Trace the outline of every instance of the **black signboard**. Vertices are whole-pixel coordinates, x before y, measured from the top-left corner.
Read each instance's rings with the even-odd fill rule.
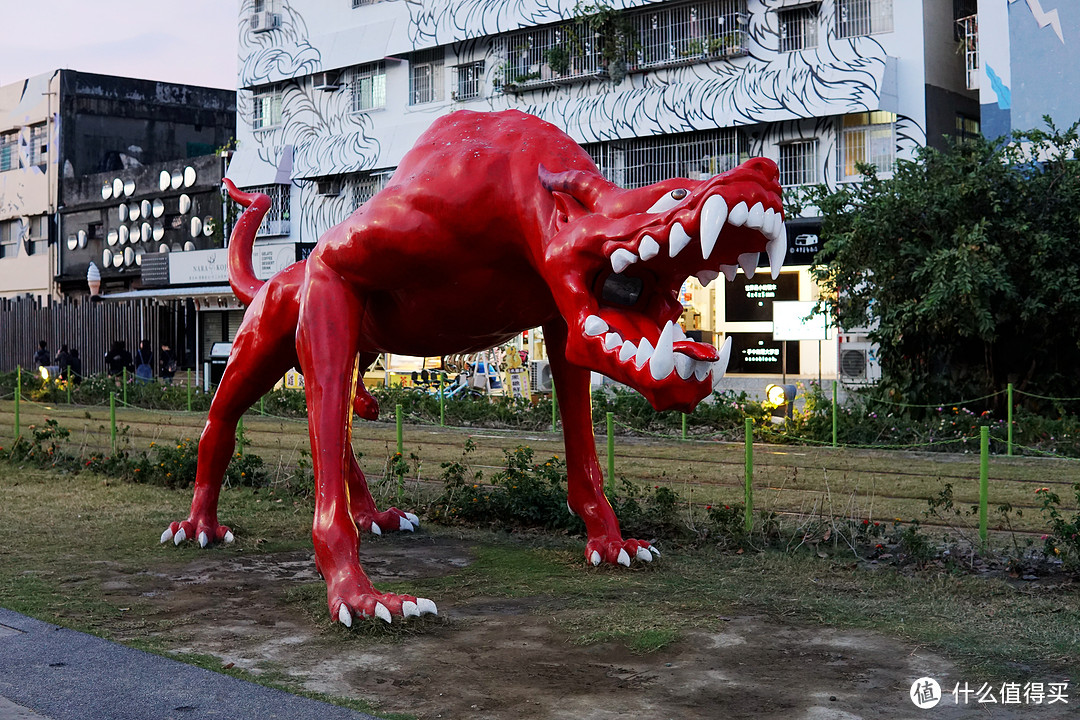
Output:
[[[776,280],[772,280],[768,272],[764,272],[749,280],[741,273],[737,275],[734,281],[725,284],[725,322],[773,322],[772,300],[798,300],[798,273],[781,273]]]
[[[745,374],[765,374],[782,375],[781,361],[783,349],[783,341],[773,341],[771,333],[727,333],[732,339],[732,349],[728,369],[728,373]],[[799,373],[799,342],[788,342],[786,374],[794,375]]]
[[[821,218],[796,218],[786,221],[788,248],[784,266],[807,266],[813,263],[815,255],[821,248]]]

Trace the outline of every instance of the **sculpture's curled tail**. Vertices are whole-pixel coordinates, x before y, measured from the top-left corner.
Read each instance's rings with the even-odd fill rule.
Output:
[[[228,251],[228,275],[230,284],[234,292],[243,304],[249,305],[264,283],[256,277],[253,265],[253,246],[258,229],[271,203],[270,197],[261,193],[247,193],[239,190],[231,180],[224,178],[223,183],[231,199],[245,208],[232,232]]]

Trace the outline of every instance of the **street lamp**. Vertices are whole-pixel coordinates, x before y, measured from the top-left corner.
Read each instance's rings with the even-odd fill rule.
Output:
[[[790,417],[792,413],[793,403],[797,395],[797,387],[792,384],[769,384],[766,389],[766,403],[774,406],[771,422],[775,424],[782,424],[786,418]]]

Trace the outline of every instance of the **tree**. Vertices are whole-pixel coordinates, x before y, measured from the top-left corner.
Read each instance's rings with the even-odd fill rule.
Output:
[[[823,186],[810,191],[806,200],[820,209],[825,243],[811,271],[823,288],[823,298],[843,328],[871,327],[870,338],[879,345],[882,379],[876,390],[895,402],[930,404],[993,394],[1010,382],[1026,392],[1061,397],[1080,396],[1080,149],[1076,124],[1062,132],[1046,117],[1047,129],[1016,133],[1010,142],[975,139],[952,143],[946,150],[920,149],[916,161],[900,161],[889,178],[878,177],[872,167],[864,167],[865,181],[832,190]]]

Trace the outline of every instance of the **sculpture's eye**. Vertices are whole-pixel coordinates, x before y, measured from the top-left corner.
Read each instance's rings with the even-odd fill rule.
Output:
[[[601,297],[603,301],[616,305],[629,306],[636,304],[641,295],[643,284],[642,279],[620,274],[611,274],[606,278],[601,291]]]
[[[650,208],[645,212],[652,213],[662,213],[675,207],[689,196],[689,190],[682,188],[678,188],[663,196]]]

